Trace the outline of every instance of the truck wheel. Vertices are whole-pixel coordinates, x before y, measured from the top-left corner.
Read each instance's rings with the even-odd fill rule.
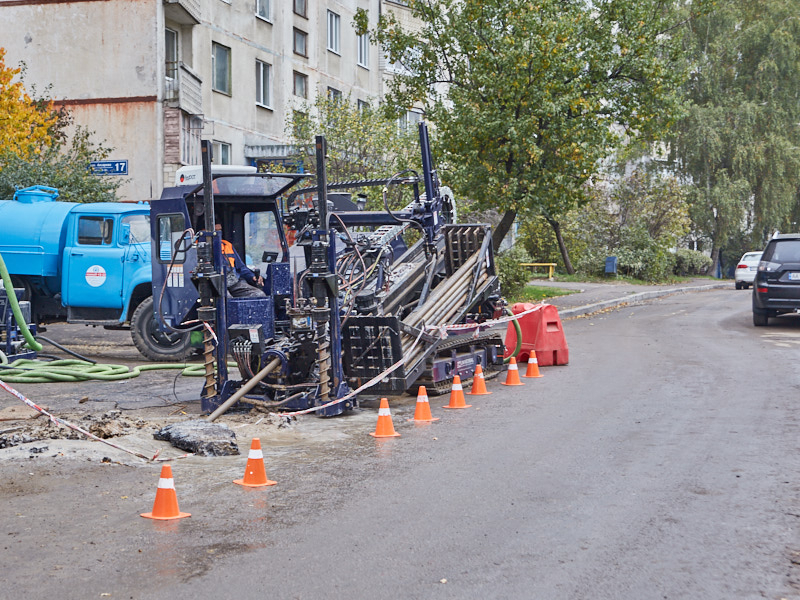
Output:
[[[752,316],[753,314],[753,322],[754,326],[768,326],[769,316],[765,313],[753,311]]]
[[[148,359],[154,361],[173,361],[184,360],[190,348],[190,333],[183,334],[163,332],[159,330],[153,306],[153,296],[147,298],[138,305],[133,314],[131,321],[131,335],[134,343],[140,353]]]

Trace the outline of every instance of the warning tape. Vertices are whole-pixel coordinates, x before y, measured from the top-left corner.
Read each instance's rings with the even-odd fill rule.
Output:
[[[92,439],[103,443],[114,448],[151,462],[161,462],[171,460],[171,458],[159,459],[160,449],[151,457],[146,456],[140,453],[130,450],[101,438],[78,426],[70,423],[50,413],[37,405],[15,389],[0,380],[0,386],[14,396],[31,408],[48,417],[53,424],[64,426],[74,430]],[[186,454],[175,458],[184,458],[192,454]]]

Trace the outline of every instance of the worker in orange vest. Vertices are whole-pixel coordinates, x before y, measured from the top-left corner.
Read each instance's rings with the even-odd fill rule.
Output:
[[[239,256],[231,243],[223,238],[221,239],[222,253],[226,263],[226,281],[228,292],[232,297],[265,297],[266,295],[263,289],[264,281],[260,275],[257,276],[244,262]],[[221,223],[217,221],[215,224],[215,230],[221,233],[222,229]]]

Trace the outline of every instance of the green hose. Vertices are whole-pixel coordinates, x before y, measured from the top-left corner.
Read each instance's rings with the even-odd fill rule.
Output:
[[[206,374],[202,363],[188,365],[182,364],[150,364],[137,366],[131,369],[124,365],[106,364],[95,364],[80,360],[68,359],[45,362],[23,359],[13,362],[13,368],[0,368],[0,380],[9,383],[42,383],[75,382],[92,380],[109,381],[118,381],[137,377],[141,372],[155,370],[173,370],[182,369],[182,376],[200,377]],[[232,362],[228,365],[232,367],[237,365]]]
[[[19,306],[11,279],[4,261],[0,253],[0,275],[9,300],[16,323],[20,328],[29,348],[35,351],[42,351],[42,345],[36,341],[28,328]]]
[[[519,353],[521,349],[522,343],[522,332],[518,320],[512,311],[506,306],[506,313],[512,317],[512,321],[516,332],[516,339],[517,337],[516,346],[514,352],[504,359],[504,364],[509,364],[511,357],[516,357]]]

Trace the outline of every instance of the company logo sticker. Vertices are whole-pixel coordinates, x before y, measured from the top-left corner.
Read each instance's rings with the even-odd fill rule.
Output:
[[[87,270],[85,274],[85,279],[89,286],[94,287],[101,287],[106,281],[106,272],[101,265],[92,265]]]

